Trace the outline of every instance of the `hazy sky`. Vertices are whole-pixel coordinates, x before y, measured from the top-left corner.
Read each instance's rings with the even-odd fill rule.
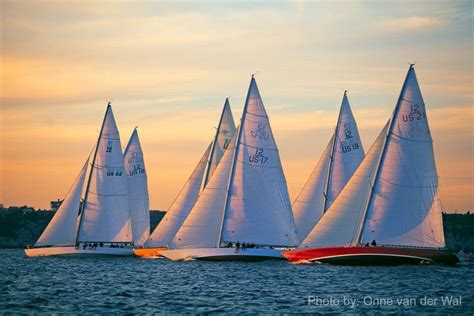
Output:
[[[199,2],[39,1],[1,1],[1,132],[0,203],[48,208],[50,200],[64,197],[96,140],[107,102],[111,101],[121,134],[122,146],[126,144],[134,126],[138,126],[148,172],[151,208],[166,210],[190,174],[212,137],[225,99],[229,96],[236,121],[240,116],[251,74],[255,73],[280,151],[292,199],[298,193],[321,154],[335,126],[343,91],[349,89],[349,98],[367,151],[393,110],[409,63],[414,62],[428,112],[436,153],[444,206],[450,210],[473,210],[474,177],[473,150],[473,9],[471,1],[412,1],[264,2]]]

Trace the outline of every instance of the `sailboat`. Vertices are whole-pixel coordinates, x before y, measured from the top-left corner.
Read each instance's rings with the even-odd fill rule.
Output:
[[[131,219],[132,233],[132,237],[134,245],[139,247],[142,246],[149,237],[150,233],[150,223],[149,202],[147,177],[143,153],[138,135],[137,128],[135,128],[124,151],[124,162],[127,179],[127,184],[129,200],[129,208]]]
[[[303,188],[293,204],[293,209],[299,240],[304,240],[307,235],[334,201],[364,158],[364,151],[359,134],[356,122],[353,115],[347,95],[347,91],[345,91],[340,109],[336,127],[334,132],[321,157]]]
[[[410,66],[396,106],[390,119],[385,126],[360,165],[344,188],[319,222],[302,242],[297,250],[284,253],[285,257],[293,262],[316,262],[351,265],[385,265],[431,263],[455,264],[459,259],[453,254],[445,250],[445,244],[438,188],[438,176],[436,168],[431,135],[425,106],[418,83],[413,65]]]
[[[197,200],[200,193],[206,186],[209,180],[213,175],[225,151],[228,147],[231,139],[235,133],[236,129],[228,97],[224,104],[214,138],[207,148],[187,181],[163,218],[159,223],[149,238],[145,243],[143,248],[138,248],[134,249],[134,253],[138,256],[147,258],[160,257],[160,251],[167,249],[176,233],[188,215]]]
[[[237,130],[215,171],[190,212],[172,240],[168,250],[160,251],[161,255],[172,260],[200,259],[205,260],[259,260],[273,258],[282,258],[281,252],[289,247],[295,247],[298,242],[287,186],[278,151],[264,106],[254,77],[252,76],[240,125]]]
[[[132,233],[126,175],[124,171],[124,163],[119,134],[110,103],[109,102],[104,118],[90,166],[88,159],[60,207],[36,243],[34,247],[25,249],[26,255],[31,257],[40,256],[65,255],[116,255],[125,256],[133,254]],[[81,204],[81,197],[84,190],[84,198]],[[90,171],[86,178],[86,170]],[[86,181],[85,190],[82,189]]]

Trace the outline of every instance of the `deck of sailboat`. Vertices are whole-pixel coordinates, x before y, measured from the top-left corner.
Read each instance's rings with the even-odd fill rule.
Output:
[[[28,257],[55,256],[133,256],[133,249],[128,247],[124,248],[99,247],[95,248],[87,248],[85,249],[81,247],[77,248],[74,246],[55,246],[51,247],[44,247],[28,248],[24,249],[25,253]]]
[[[383,266],[406,264],[435,263],[449,265],[455,265],[459,260],[455,255],[447,251],[434,249],[403,247],[361,246],[353,246],[351,247],[331,247],[304,249],[282,253],[288,260],[295,263],[308,262],[316,262],[340,265],[385,265]]]
[[[177,249],[161,251],[160,254],[169,259],[174,261],[187,260],[191,260],[224,261],[260,261],[272,259],[276,259],[281,260],[285,258],[282,255],[283,249],[259,248],[238,248],[240,249],[232,248],[191,248],[187,249]]]

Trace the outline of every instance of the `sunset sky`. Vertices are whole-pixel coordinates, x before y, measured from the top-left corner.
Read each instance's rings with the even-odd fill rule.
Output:
[[[148,174],[151,209],[166,210],[188,177],[212,138],[225,98],[229,97],[236,122],[240,117],[251,74],[255,73],[279,148],[291,196],[296,196],[319,158],[333,131],[344,90],[349,90],[349,99],[367,151],[393,110],[409,64],[414,62],[427,109],[433,136],[444,207],[450,211],[473,210],[474,179],[473,148],[473,9],[471,1],[396,1],[282,2],[199,2],[31,1],[1,1],[1,129],[0,204],[49,208],[49,201],[64,196],[96,141],[107,102],[111,100],[124,148],[134,127],[138,126]]]

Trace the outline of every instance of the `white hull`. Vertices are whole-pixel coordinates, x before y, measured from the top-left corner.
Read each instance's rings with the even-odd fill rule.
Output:
[[[90,249],[77,248],[73,246],[64,246],[62,247],[55,247],[33,248],[25,249],[25,254],[29,257],[52,256],[101,256],[105,255],[116,256],[133,256],[133,248],[118,248],[102,247],[98,247],[94,250]]]
[[[200,260],[230,261],[234,260],[249,261],[257,261],[269,259],[283,259],[282,252],[285,250],[279,249],[269,249],[247,248],[243,249],[227,248],[192,248],[188,249],[177,249],[160,251],[160,255],[174,261],[183,260],[191,260],[195,259]]]

